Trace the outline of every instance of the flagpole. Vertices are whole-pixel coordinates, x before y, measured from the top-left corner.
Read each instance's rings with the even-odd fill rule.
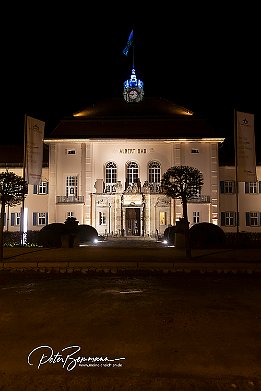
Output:
[[[132,45],[133,53],[133,62],[132,69],[135,69],[134,64],[134,44]]]
[[[234,145],[235,153],[235,180],[236,200],[236,230],[237,238],[238,240],[239,228],[239,208],[238,181],[238,149],[237,144],[238,146],[237,133],[237,112],[235,108],[234,111],[234,140],[235,147]]]
[[[25,180],[26,165],[27,153],[27,146],[26,148],[27,142],[27,114],[25,114],[24,119],[24,139],[23,158],[23,179]],[[22,206],[21,210],[20,227],[21,239],[21,243],[23,246],[26,242],[24,235],[24,218],[25,200],[25,196],[23,193]]]

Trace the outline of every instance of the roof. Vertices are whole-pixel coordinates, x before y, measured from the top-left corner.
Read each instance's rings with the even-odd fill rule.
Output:
[[[207,120],[196,116],[193,112],[186,108],[175,104],[163,98],[149,98],[145,97],[142,102],[134,103],[126,103],[123,98],[114,98],[99,102],[88,107],[76,113],[69,117],[62,119],[51,133],[47,141],[54,139],[112,139],[116,138],[133,139],[150,139],[203,138],[212,138],[220,137],[209,124]]]
[[[24,151],[24,146],[21,144],[4,144],[0,145],[0,166],[3,167],[23,167]],[[49,157],[48,158],[49,153],[49,149],[47,145],[44,145],[43,152],[43,166],[47,166]]]

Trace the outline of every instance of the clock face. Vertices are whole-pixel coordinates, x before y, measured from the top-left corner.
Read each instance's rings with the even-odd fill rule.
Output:
[[[138,92],[134,89],[133,89],[129,91],[129,98],[133,100],[137,98],[138,94]]]

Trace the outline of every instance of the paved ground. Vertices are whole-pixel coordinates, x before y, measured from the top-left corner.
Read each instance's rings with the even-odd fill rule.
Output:
[[[249,272],[261,273],[261,249],[226,249],[192,250],[192,257],[187,259],[184,250],[165,246],[160,242],[140,240],[141,241],[120,240],[122,241],[113,241],[101,242],[96,245],[77,248],[62,248],[54,249],[32,248],[4,248],[4,260],[0,265],[0,269],[7,271],[18,270],[56,271],[65,273],[67,272],[80,271],[84,273],[111,273],[115,274],[130,273],[155,272],[168,273],[197,271],[202,272],[210,272],[251,273]]]
[[[89,275],[82,273],[60,273],[10,272],[0,271],[0,391],[25,391],[64,390],[69,391],[192,391],[261,390],[261,276],[257,274],[208,274],[182,273],[135,276]],[[93,361],[93,357],[108,358],[115,361]],[[65,360],[68,354],[73,354],[77,349],[81,350]],[[82,364],[73,360],[81,356]],[[71,346],[79,347],[62,350]]]

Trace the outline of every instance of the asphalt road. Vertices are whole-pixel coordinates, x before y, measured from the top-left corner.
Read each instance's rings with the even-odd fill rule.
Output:
[[[170,390],[187,391],[238,390],[245,391],[261,389],[261,276],[257,274],[201,274],[185,273],[168,275],[126,276],[92,276],[74,273],[68,274],[58,273],[0,272],[0,390],[30,391],[34,390],[99,391],[103,390],[116,391],[149,391]]]

